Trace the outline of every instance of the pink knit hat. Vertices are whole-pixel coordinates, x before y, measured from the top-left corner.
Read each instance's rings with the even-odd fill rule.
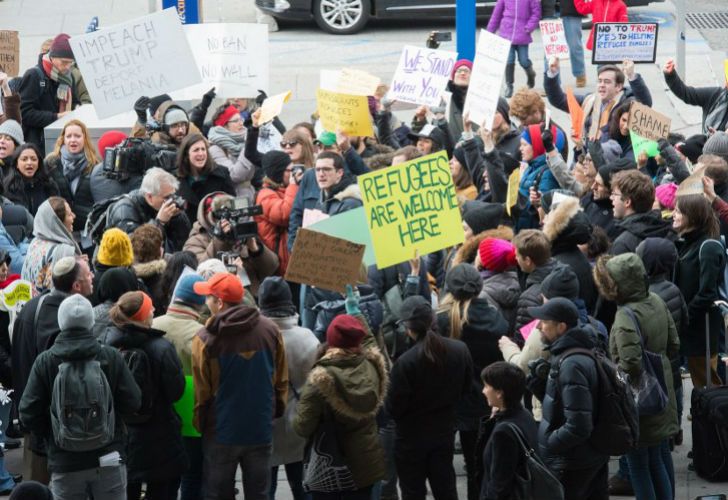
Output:
[[[676,192],[678,188],[678,185],[674,183],[667,184],[662,184],[656,187],[655,195],[657,199],[660,203],[662,207],[671,210],[675,209],[676,196]]]
[[[494,238],[486,238],[479,243],[479,256],[483,267],[487,270],[495,272],[502,272],[517,264],[516,257],[516,250],[513,244],[506,240]]]

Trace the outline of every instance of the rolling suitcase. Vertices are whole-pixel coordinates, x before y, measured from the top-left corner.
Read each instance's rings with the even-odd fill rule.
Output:
[[[691,406],[693,449],[693,462],[696,473],[701,477],[709,481],[723,481],[728,480],[728,386],[721,386],[711,387],[710,364],[710,338],[708,314],[706,312],[706,373],[707,387],[701,388],[694,388],[691,394]],[[718,300],[716,304],[724,315],[728,314],[728,303]]]

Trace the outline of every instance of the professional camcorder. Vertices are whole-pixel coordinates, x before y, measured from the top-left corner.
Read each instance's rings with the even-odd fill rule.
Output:
[[[217,221],[213,230],[213,236],[218,239],[230,241],[243,242],[249,238],[258,236],[257,223],[250,218],[259,215],[263,215],[262,206],[259,205],[249,206],[248,199],[243,197],[228,199],[215,209],[212,213],[213,218]],[[232,230],[227,233],[223,232],[221,224],[225,220],[230,223]]]
[[[169,172],[174,172],[177,152],[173,146],[154,143],[145,139],[137,138],[128,138],[114,148],[106,148],[103,166],[104,175],[108,178],[120,181],[126,180],[133,176],[143,176],[148,169],[154,167],[160,167]]]

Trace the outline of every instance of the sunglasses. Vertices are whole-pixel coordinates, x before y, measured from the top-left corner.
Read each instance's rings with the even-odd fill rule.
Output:
[[[298,142],[296,141],[286,142],[284,141],[280,143],[280,147],[282,148],[291,147],[291,148],[298,144]]]

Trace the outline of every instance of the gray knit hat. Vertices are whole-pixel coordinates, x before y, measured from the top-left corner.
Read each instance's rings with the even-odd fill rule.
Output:
[[[91,330],[94,325],[94,314],[92,305],[86,298],[79,294],[73,294],[64,300],[59,307],[57,315],[58,319],[58,324],[61,330],[76,329],[82,329]]]
[[[711,154],[716,155],[728,161],[728,134],[721,131],[717,131],[706,141],[702,151],[703,154]]]
[[[185,111],[179,108],[171,107],[166,113],[164,117],[164,124],[168,126],[173,125],[177,123],[189,123],[189,118]]]
[[[16,144],[17,147],[25,142],[22,127],[16,120],[8,119],[0,125],[0,135],[6,135],[12,138]]]

